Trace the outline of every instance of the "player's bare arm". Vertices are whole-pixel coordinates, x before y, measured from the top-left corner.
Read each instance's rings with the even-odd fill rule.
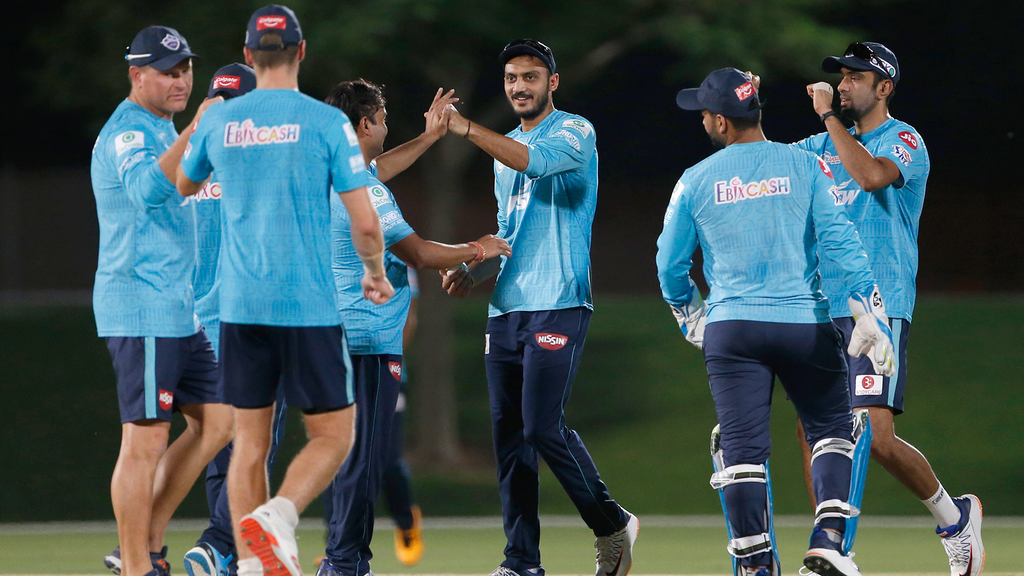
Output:
[[[523,144],[480,125],[472,122],[464,117],[452,106],[450,110],[450,117],[448,125],[448,134],[465,138],[475,144],[499,162],[519,172],[524,172],[529,164],[529,154],[527,146]]]
[[[383,259],[384,243],[377,212],[370,200],[365,186],[339,194],[341,199],[351,218],[352,243],[363,263],[364,273],[362,281],[364,297],[379,305],[388,301],[395,291],[386,277]]]
[[[423,239],[414,233],[391,246],[389,250],[410,266],[420,269],[445,269],[457,266],[465,262],[490,260],[502,255],[511,256],[511,248],[506,240],[497,236],[488,234],[471,243],[449,245]]]
[[[376,157],[377,167],[377,177],[383,184],[405,170],[415,162],[426,150],[447,133],[448,123],[449,105],[460,101],[454,94],[454,89],[443,93],[443,88],[439,88],[428,110],[424,113],[425,119],[425,131],[419,136]]]

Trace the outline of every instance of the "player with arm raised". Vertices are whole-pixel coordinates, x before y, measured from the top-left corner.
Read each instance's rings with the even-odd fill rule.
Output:
[[[508,44],[498,57],[504,71],[504,91],[521,125],[503,137],[451,111],[449,134],[468,139],[494,158],[495,194],[498,205],[498,235],[508,240],[514,253],[501,263],[489,310],[484,351],[506,540],[505,559],[491,576],[543,576],[539,549],[540,531],[538,504],[538,454],[542,456],[596,538],[596,576],[625,576],[632,565],[632,548],[638,533],[638,519],[612,500],[592,458],[577,433],[566,425],[563,412],[580,359],[593,307],[590,280],[591,229],[597,201],[598,161],[595,130],[586,118],[554,109],[552,97],[560,82],[551,48],[535,40],[521,39]],[[467,294],[482,266],[471,275],[464,268],[444,273],[443,287],[455,296]]]
[[[238,575],[299,576],[301,572],[294,532],[299,515],[332,479],[351,448],[355,399],[351,361],[338,313],[330,257],[330,195],[338,192],[352,219],[352,241],[364,267],[360,281],[362,296],[382,305],[394,292],[385,275],[380,225],[366,191],[366,169],[353,128],[342,112],[298,92],[298,71],[307,48],[295,13],[281,5],[268,5],[254,12],[248,24],[244,52],[247,63],[254,66],[258,87],[247,95],[216,105],[192,135],[176,180],[181,195],[192,196],[214,171],[221,183],[222,241],[220,268],[221,362],[225,397],[235,408],[235,440],[227,480],[236,541],[247,544],[239,547]],[[274,403],[278,386],[283,386],[288,404],[302,410],[309,440],[291,462],[277,496],[268,501],[266,462],[271,444]]]
[[[374,306],[361,298],[357,280],[363,269],[351,243],[352,228],[350,215],[340,201],[332,201],[332,261],[338,294],[338,307],[348,335],[358,406],[355,441],[351,454],[339,471],[330,489],[323,495],[329,526],[327,557],[319,565],[318,576],[362,576],[371,572],[370,566],[375,504],[389,457],[392,427],[403,368],[403,332],[411,299],[407,267],[445,269],[470,261],[511,255],[509,244],[503,239],[490,234],[465,244],[448,245],[421,239],[406,222],[393,194],[377,177],[385,138],[388,132],[386,102],[380,87],[364,80],[342,82],[331,91],[327,103],[340,109],[353,121],[360,148],[368,167],[369,195],[378,214],[386,248],[385,261],[388,277],[395,289],[395,296],[384,306]],[[454,99],[451,92],[445,95],[439,90],[426,115],[426,132],[435,140],[443,136],[447,128],[448,106]],[[391,177],[400,171],[393,168],[388,172]]]
[[[936,530],[948,555],[952,576],[978,576],[984,564],[984,549],[981,537],[982,509],[980,501],[973,493],[953,498],[945,491],[923,454],[894,433],[894,416],[902,413],[907,371],[907,348],[916,292],[918,261],[917,237],[930,165],[927,147],[913,126],[889,116],[889,104],[901,73],[896,56],[882,44],[871,42],[850,44],[842,57],[828,57],[821,63],[824,72],[843,74],[838,86],[840,114],[855,124],[848,130],[832,109],[833,93],[831,86],[823,82],[807,87],[815,110],[827,130],[793,145],[822,156],[834,171],[838,189],[831,196],[836,206],[842,206],[860,233],[886,305],[894,338],[897,372],[892,378],[874,374],[863,359],[849,358],[849,383],[854,408],[867,408],[873,431],[871,456],[921,500],[939,523]],[[832,303],[832,315],[848,339],[854,322],[841,294],[841,276],[837,265],[826,258],[822,265],[822,289]]]
[[[101,233],[93,300],[98,335],[106,340],[116,375],[123,438],[111,484],[111,498],[118,526],[119,546],[103,560],[108,567],[124,576],[163,575],[170,573],[162,540],[169,520],[208,461],[231,439],[231,410],[223,401],[217,382],[217,361],[204,331],[195,319],[192,278],[195,262],[195,208],[175,194],[174,175],[193,128],[212,101],[203,102],[191,124],[179,136],[172,121],[173,115],[184,110],[192,89],[192,53],[187,42],[175,29],[150,25],[135,36],[126,56],[132,92],[117,108],[99,134],[92,154],[91,175]],[[189,427],[168,447],[172,411],[180,409]]]
[[[676,102],[682,109],[702,111],[704,130],[721,150],[686,171],[674,188],[658,242],[657,266],[662,291],[687,339],[702,349],[719,422],[722,466],[712,477],[712,486],[721,490],[730,538],[729,547],[737,576],[780,574],[772,534],[766,463],[770,452],[769,420],[774,377],[778,377],[805,424],[808,442],[818,452],[811,466],[815,489],[822,506],[817,510],[805,566],[820,574],[851,576],[860,572],[842,548],[845,520],[853,514],[847,501],[851,483],[852,419],[841,336],[829,318],[829,304],[819,289],[817,243],[842,269],[847,298],[859,317],[849,349],[853,356],[868,351],[877,371],[892,370],[891,343],[882,303],[855,228],[828,195],[834,185],[828,166],[809,153],[766,140],[760,127],[761,99],[747,75],[731,67],[712,72],[699,87],[680,91]],[[712,289],[705,303],[689,276],[693,253],[699,245],[704,255],[704,276]]]

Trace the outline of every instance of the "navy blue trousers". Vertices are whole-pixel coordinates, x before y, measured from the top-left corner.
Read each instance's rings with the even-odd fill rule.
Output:
[[[337,570],[345,576],[362,576],[369,572],[372,555],[370,545],[373,533],[375,502],[379,493],[385,468],[391,448],[391,431],[399,392],[402,356],[398,355],[351,355],[355,379],[356,409],[355,437],[352,450],[332,483],[322,496],[328,520],[328,538],[326,554]]]
[[[486,332],[485,361],[505,534],[508,540],[502,565],[521,573],[540,566],[540,551],[538,454],[543,458],[578,510],[585,523],[599,536],[609,535],[625,526],[626,514],[611,497],[580,437],[566,425],[564,411],[583,350],[591,312],[583,307],[562,310],[512,313],[488,319]]]
[[[387,460],[384,469],[382,483],[382,488],[389,511],[397,526],[406,531],[413,527],[414,520],[412,512],[411,475],[408,466],[402,457],[404,436],[403,431],[403,424],[405,408],[405,384],[402,384],[398,403],[393,419]]]
[[[707,324],[704,339],[704,356],[721,432],[724,463],[727,467],[739,464],[765,464],[770,454],[770,411],[775,377],[779,379],[803,423],[807,441],[810,447],[823,438],[837,438],[852,441],[852,417],[842,334],[833,323],[793,324],[746,321],[721,321]],[[753,536],[768,531],[765,522],[766,496],[763,484],[741,483],[724,488],[727,512],[735,537]],[[811,469],[817,502],[836,499],[846,502],[849,494],[851,462],[846,456],[830,453],[816,458]],[[739,559],[746,566],[767,565],[765,554]],[[845,520],[823,519],[819,526],[844,531]]]

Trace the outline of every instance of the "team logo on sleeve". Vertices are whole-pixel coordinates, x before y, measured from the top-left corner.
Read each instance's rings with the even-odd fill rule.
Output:
[[[860,396],[874,396],[881,395],[883,391],[883,377],[880,375],[871,374],[869,375],[856,375],[856,384],[855,395]]]
[[[754,95],[755,91],[754,87],[752,83],[748,81],[745,83],[734,89],[734,91],[739,101],[742,101],[747,99]]]
[[[590,124],[580,119],[571,119],[563,121],[562,126],[566,128],[570,128],[580,132],[584,138],[590,137],[589,136],[592,131],[592,128]]]
[[[262,16],[257,19],[257,30],[272,29],[286,29],[286,17],[278,15],[265,15],[267,16]]]
[[[365,162],[363,156],[360,154],[350,156],[349,160],[350,168],[353,174],[358,174],[366,170]]]
[[[115,146],[116,154],[119,155],[130,149],[136,148],[140,148],[144,146],[144,133],[141,131],[128,131],[115,136]]]
[[[894,156],[901,161],[904,165],[908,165],[913,160],[910,154],[902,145],[893,145],[892,154]]]
[[[828,164],[822,159],[818,157],[818,163],[820,168],[824,174],[830,178],[834,178],[832,172]]]
[[[213,90],[224,89],[239,89],[240,85],[240,77],[227,75],[214,77],[213,84]]]
[[[678,201],[684,191],[685,185],[679,180],[674,187],[670,199],[670,205],[675,205]]]
[[[744,183],[739,177],[735,177],[728,181],[717,181],[714,186],[716,204],[731,204],[740,201],[790,193],[790,177],[776,177],[748,183]]]
[[[908,131],[901,131],[898,135],[901,140],[908,145],[911,149],[916,150],[919,144],[917,136],[913,133]]]
[[[830,165],[836,165],[841,163],[841,160],[839,156],[826,151],[823,153],[822,158],[824,161]]]
[[[224,147],[246,147],[254,145],[281,144],[298,142],[300,135],[300,124],[285,124],[277,126],[266,126],[256,127],[251,118],[241,122],[230,122],[225,125]]]
[[[400,382],[401,381],[402,373],[403,368],[401,362],[389,361],[388,366],[389,371],[396,380]]]
[[[177,51],[181,47],[181,43],[180,39],[176,36],[172,34],[168,33],[159,43],[164,46],[168,49],[172,51]]]
[[[353,127],[350,123],[343,125],[343,130],[346,136],[348,142],[350,146],[358,146],[358,139]]]
[[[549,350],[558,350],[564,347],[568,340],[567,336],[550,333],[537,333],[535,336],[538,344],[543,348]]]
[[[170,392],[160,389],[158,392],[158,401],[159,405],[162,410],[170,410],[173,405],[173,400],[174,396],[172,392]]]
[[[565,139],[565,140],[572,148],[578,152],[581,151],[581,145],[578,138],[574,135],[566,130],[559,130],[551,135],[552,138],[556,138],[560,137]]]

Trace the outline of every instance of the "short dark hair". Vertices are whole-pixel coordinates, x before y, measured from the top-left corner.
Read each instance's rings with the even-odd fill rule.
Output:
[[[273,33],[266,33],[259,40],[260,49],[255,50],[251,50],[252,59],[256,67],[263,68],[275,68],[280,66],[293,64],[297,60],[298,54],[298,45],[285,47],[283,39],[279,34]]]
[[[353,124],[357,124],[364,116],[372,123],[377,124],[374,116],[376,112],[384,108],[386,104],[386,100],[383,94],[383,87],[361,78],[354,81],[343,81],[334,87],[325,100],[326,103],[342,110]]]
[[[890,78],[884,77],[876,71],[870,71],[874,74],[873,79],[872,89],[876,89],[880,82],[884,80],[891,80]],[[888,107],[894,95],[895,91],[895,82],[893,82],[893,87],[890,91],[886,98],[886,104]]]
[[[735,130],[740,131],[756,128],[761,125],[761,112],[759,109],[757,113],[746,117],[726,117],[732,124]]]

